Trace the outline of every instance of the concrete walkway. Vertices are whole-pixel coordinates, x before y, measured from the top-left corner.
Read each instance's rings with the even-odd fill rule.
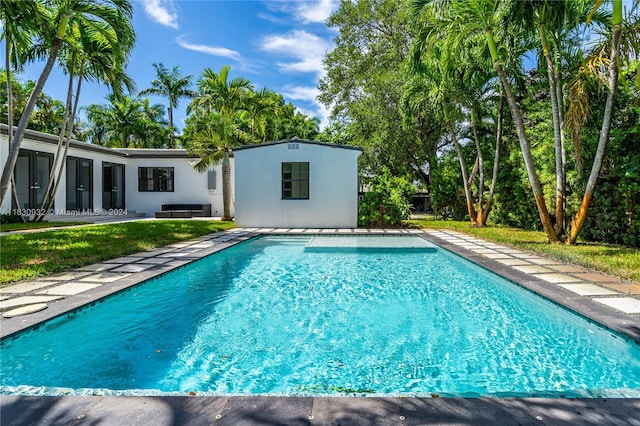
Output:
[[[507,424],[547,424],[640,425],[640,399],[554,399],[520,398],[493,399],[431,398],[368,398],[348,397],[334,398],[262,397],[117,397],[95,396],[44,397],[2,396],[0,400],[0,425],[60,424],[141,425],[213,424],[220,425],[320,425]],[[618,279],[455,232],[407,230],[345,229],[256,229],[237,228],[150,251],[139,253],[32,281],[19,283],[0,289],[0,310],[5,318],[0,323],[0,336],[6,337],[99,300],[109,295],[261,234],[334,234],[342,235],[365,234],[413,234],[423,237],[504,277],[619,332],[640,343],[640,285],[622,282]],[[30,308],[36,312],[26,314],[15,310]]]

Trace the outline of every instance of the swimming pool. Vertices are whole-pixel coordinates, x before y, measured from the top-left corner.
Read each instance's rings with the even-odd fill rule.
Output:
[[[418,237],[360,237],[307,236],[301,237],[261,237],[235,246],[109,298],[105,302],[61,318],[2,342],[1,359],[2,375],[0,393],[57,394],[125,394],[190,393],[220,395],[332,395],[553,396],[640,397],[640,348],[634,343],[592,323]]]

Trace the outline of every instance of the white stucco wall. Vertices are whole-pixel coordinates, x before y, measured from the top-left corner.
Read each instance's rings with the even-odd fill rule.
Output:
[[[357,159],[361,152],[358,150],[301,141],[290,141],[298,144],[299,149],[289,149],[288,142],[264,145],[234,151],[235,161],[236,214],[235,219],[238,226],[249,227],[333,228],[352,228],[357,226],[358,198],[358,178]],[[290,200],[282,199],[282,162],[309,162],[309,200]]]
[[[212,216],[222,216],[222,179],[221,166],[214,166],[216,177],[216,189],[208,190],[207,173],[197,173],[190,164],[196,158],[177,158],[171,155],[163,156],[162,152],[156,152],[152,155],[145,154],[144,150],[126,150],[122,152],[106,149],[92,150],[77,143],[69,147],[68,156],[93,160],[93,209],[102,209],[102,162],[125,164],[125,206],[127,210],[151,216],[161,209],[161,204],[212,204]],[[174,182],[175,188],[173,192],[139,192],[138,187],[138,167],[174,167]],[[31,132],[46,141],[25,137],[20,149],[43,152],[55,153],[56,145],[52,141],[54,136]],[[56,194],[54,207],[58,212],[66,208],[66,171],[62,176],[59,188]],[[0,163],[3,168],[8,156],[8,137],[4,134],[0,134]],[[11,210],[11,199],[9,191],[0,207],[4,213]],[[231,210],[232,216],[234,211],[232,202]],[[232,161],[232,180],[233,178],[233,159]]]

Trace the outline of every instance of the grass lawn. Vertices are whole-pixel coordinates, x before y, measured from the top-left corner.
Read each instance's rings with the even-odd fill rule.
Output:
[[[153,221],[127,222],[38,232],[13,234],[0,236],[0,285],[15,281],[31,279],[82,266],[162,246],[231,228],[236,225],[232,222],[186,220],[166,221]]]
[[[624,278],[640,282],[640,250],[626,247],[588,242],[580,242],[576,245],[572,246],[561,244],[548,244],[545,233],[538,231],[528,231],[514,228],[492,225],[482,228],[472,228],[468,222],[441,220],[421,219],[406,221],[409,225],[427,229],[445,229],[458,231],[491,241],[527,250],[562,261],[580,265]]]
[[[85,225],[90,223],[88,222],[40,222],[36,223],[32,222],[25,222],[23,223],[14,223],[0,224],[0,231],[5,232],[22,230],[39,229],[44,228],[59,227],[63,227],[77,225]]]

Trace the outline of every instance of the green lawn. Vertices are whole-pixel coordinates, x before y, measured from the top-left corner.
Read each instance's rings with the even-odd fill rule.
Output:
[[[39,229],[43,228],[64,227],[78,225],[86,225],[90,222],[36,222],[38,223],[30,222],[25,222],[23,223],[14,223],[0,224],[0,231],[5,232],[23,230]]]
[[[236,225],[232,222],[186,220],[176,221],[144,221],[108,224],[29,233],[8,234],[0,236],[0,285],[10,282],[34,278],[146,250],[185,240],[231,228]]]
[[[493,225],[482,228],[474,228],[467,222],[421,219],[406,221],[408,225],[428,229],[444,229],[458,231],[491,241],[527,250],[562,261],[580,265],[631,280],[640,282],[640,250],[626,247],[585,242],[572,246],[561,244],[549,244],[544,233],[537,231],[529,231],[513,228]]]

